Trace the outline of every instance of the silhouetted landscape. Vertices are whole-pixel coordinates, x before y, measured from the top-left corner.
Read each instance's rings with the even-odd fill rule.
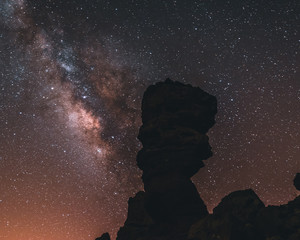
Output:
[[[214,118],[217,111],[217,101],[215,97],[196,87],[167,79],[149,87],[144,94],[142,105],[142,125],[139,132],[138,139],[144,144],[137,156],[137,165],[143,172],[142,178],[145,191],[141,191],[128,201],[128,215],[123,227],[118,231],[117,240],[252,240],[300,240],[300,195],[287,204],[279,206],[266,206],[252,189],[239,190],[226,195],[210,215],[196,188],[190,178],[204,166],[203,160],[207,159],[213,155],[206,133],[216,123]],[[300,172],[294,178],[294,186],[300,191]],[[110,240],[109,234],[105,232],[98,240]]]
[[[0,240],[93,240],[105,233],[101,239],[159,239],[251,239],[286,240],[299,238],[298,197],[300,164],[300,40],[300,1],[254,1],[208,1],[94,0],[0,0],[0,234]]]

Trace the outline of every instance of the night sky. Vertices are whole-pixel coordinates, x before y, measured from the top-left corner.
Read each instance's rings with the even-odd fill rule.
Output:
[[[136,167],[135,156],[141,145],[136,138],[141,121],[140,105],[143,93],[150,84],[169,78],[200,87],[218,98],[217,124],[209,131],[210,142],[214,153],[213,157],[205,161],[206,166],[199,171],[193,180],[210,211],[218,204],[222,197],[234,190],[252,188],[266,204],[284,204],[299,194],[291,183],[295,173],[300,171],[300,1],[191,1],[137,0],[123,1],[81,0],[0,0],[0,240],[92,240],[108,230],[115,237],[118,229],[124,222],[127,212],[127,199],[143,188],[141,180],[141,171]]]

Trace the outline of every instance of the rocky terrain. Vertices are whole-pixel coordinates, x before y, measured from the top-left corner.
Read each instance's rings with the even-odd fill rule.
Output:
[[[135,197],[129,199],[128,206],[128,216],[123,227],[118,232],[117,240],[266,240],[300,240],[300,196],[283,206],[270,206],[266,207],[253,190],[249,189],[234,192],[223,198],[219,205],[214,209],[212,214],[208,214],[206,207],[190,178],[204,165],[202,161],[209,158],[212,154],[206,133],[215,123],[214,117],[217,112],[217,102],[215,97],[197,88],[167,79],[165,82],[158,83],[149,87],[144,94],[142,105],[142,118],[143,124],[140,129],[138,138],[144,146],[137,155],[137,164],[143,172],[142,178],[145,191],[137,193]],[[296,174],[294,182],[295,187],[300,191],[300,174]],[[96,240],[110,240],[109,234],[106,233]]]

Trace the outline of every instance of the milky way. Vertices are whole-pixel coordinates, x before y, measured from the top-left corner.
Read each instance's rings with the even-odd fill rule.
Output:
[[[291,183],[295,173],[300,171],[300,121],[299,28],[300,5],[297,0],[279,3],[251,1],[247,3],[232,1],[219,3],[211,1],[119,1],[51,0],[43,1],[1,0],[0,5],[0,77],[0,122],[1,126],[0,163],[0,238],[10,240],[21,239],[46,240],[69,239],[75,240],[92,239],[108,230],[115,237],[117,229],[123,224],[127,211],[127,199],[142,189],[141,174],[135,163],[136,152],[142,147],[136,137],[141,124],[140,109],[142,95],[147,86],[166,77],[195,85],[216,96],[218,100],[217,124],[210,130],[209,135],[214,155],[193,179],[202,197],[210,210],[229,192],[240,189],[252,188],[266,204],[283,204],[299,194]]]

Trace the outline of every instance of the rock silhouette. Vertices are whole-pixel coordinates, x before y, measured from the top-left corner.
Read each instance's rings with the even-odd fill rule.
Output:
[[[188,239],[194,240],[199,239],[203,240],[222,239],[241,240],[239,239],[248,240],[258,240],[262,239],[257,231],[255,224],[256,216],[260,210],[264,208],[264,205],[252,189],[240,191],[234,192],[223,198],[218,206],[213,210],[213,214],[199,221],[191,227]]]
[[[300,196],[294,200],[285,205],[277,206],[270,206],[266,207],[252,190],[243,190],[234,192],[223,198],[220,204],[214,209],[213,214],[209,215],[205,218],[195,223],[190,229],[187,240],[215,240],[219,239],[230,240],[292,240],[300,239]]]
[[[142,120],[143,124],[140,129],[138,137],[144,146],[137,155],[137,164],[143,172],[142,178],[144,185],[145,192],[141,192],[129,200],[128,218],[118,234],[117,240],[132,239],[180,239],[185,239],[192,223],[208,215],[207,209],[196,188],[190,179],[200,168],[204,166],[202,161],[213,155],[208,141],[207,132],[215,123],[214,117],[217,111],[217,102],[215,97],[197,88],[167,79],[165,82],[158,83],[149,87],[144,94],[142,105]]]
[[[148,233],[149,235],[149,227],[153,225],[153,221],[146,211],[144,205],[145,192],[142,192],[142,191],[137,193],[135,197],[129,199],[128,204],[128,215],[126,220],[124,226],[120,228],[117,239],[142,239],[147,236]]]
[[[111,240],[110,237],[109,233],[105,233],[100,237],[95,239],[98,240]]]
[[[204,166],[202,161],[212,156],[211,148],[208,142],[207,132],[215,123],[214,117],[217,111],[217,103],[216,98],[210,95],[199,88],[197,88],[167,79],[166,81],[149,87],[145,92],[142,103],[142,118],[143,124],[140,129],[138,137],[144,146],[137,156],[137,163],[139,167],[143,172],[142,178],[144,183],[145,195],[145,207],[148,213],[155,222],[181,222],[192,221],[208,214],[207,210],[194,185],[190,179],[200,168]]]
[[[294,185],[296,188],[296,189],[300,191],[300,173],[297,173],[294,179]]]
[[[149,87],[144,94],[142,105],[142,118],[143,124],[140,129],[138,137],[144,146],[137,155],[137,164],[143,172],[142,178],[145,191],[137,193],[135,197],[128,199],[128,216],[123,227],[118,232],[117,240],[252,240],[300,240],[300,196],[285,205],[279,206],[270,206],[266,207],[253,190],[249,189],[233,192],[223,198],[218,206],[213,210],[213,214],[208,214],[206,207],[190,178],[204,165],[202,161],[213,155],[208,141],[207,132],[215,123],[214,117],[217,111],[217,102],[215,97],[197,88],[167,79],[165,82],[161,82]],[[300,191],[300,174],[298,173],[294,180],[295,187]],[[99,240],[110,239],[107,235],[103,235]]]

